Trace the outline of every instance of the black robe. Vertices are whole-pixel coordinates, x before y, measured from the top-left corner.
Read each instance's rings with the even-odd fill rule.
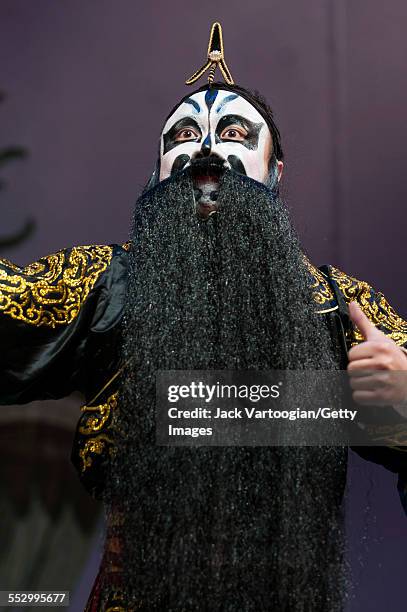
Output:
[[[72,460],[85,487],[94,497],[103,499],[103,490],[110,457],[114,449],[114,414],[119,398],[117,393],[120,369],[120,334],[126,287],[129,243],[122,245],[96,245],[67,248],[22,268],[6,260],[0,260],[0,405],[23,404],[34,400],[62,398],[75,391],[81,392],[85,400],[72,449]],[[363,340],[359,332],[353,328],[349,318],[347,304],[356,300],[371,322],[400,346],[407,346],[407,323],[395,313],[382,294],[375,291],[366,283],[353,278],[331,266],[316,268],[308,263],[314,281],[312,286],[317,310],[336,329],[343,348],[343,367],[346,367],[347,349]],[[386,446],[354,447],[361,456],[380,464],[399,475],[398,488],[402,502],[407,513],[407,448],[397,444],[397,438],[390,438]]]

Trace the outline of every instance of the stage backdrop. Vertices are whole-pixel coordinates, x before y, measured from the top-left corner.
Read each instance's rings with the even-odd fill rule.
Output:
[[[182,2],[90,0],[36,0],[0,0],[0,88],[8,95],[0,107],[0,148],[10,143],[27,147],[30,157],[5,167],[1,177],[8,180],[7,190],[0,193],[1,240],[19,232],[33,218],[37,229],[19,246],[4,248],[1,254],[21,265],[68,245],[121,242],[127,239],[132,206],[154,166],[162,120],[177,100],[187,92],[183,81],[204,61],[210,25],[215,19],[223,23],[227,62],[237,83],[260,90],[271,102],[282,134],[286,158],[284,193],[311,259],[317,264],[331,263],[379,288],[402,314],[407,317],[407,299],[405,239],[407,215],[407,81],[405,77],[407,6],[404,0],[360,0],[274,0]],[[395,477],[354,457],[350,466],[348,502],[349,510],[350,556],[357,584],[347,612],[404,610],[407,528],[395,491]],[[89,584],[83,579],[75,604],[78,610]]]

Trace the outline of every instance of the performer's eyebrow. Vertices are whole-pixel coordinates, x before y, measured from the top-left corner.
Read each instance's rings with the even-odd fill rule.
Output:
[[[230,114],[221,117],[216,128],[215,138],[216,142],[221,142],[220,135],[225,128],[230,125],[235,124],[239,125],[247,131],[246,137],[240,143],[249,149],[256,150],[258,147],[259,135],[260,131],[264,124],[252,122],[252,121],[239,115]]]
[[[198,102],[192,99],[192,98],[188,98],[184,100],[184,102],[193,106],[197,113],[199,113],[201,112],[201,108]]]
[[[231,94],[227,96],[226,96],[218,106],[216,109],[216,113],[219,113],[224,107],[226,105],[238,97],[238,94]]]
[[[176,146],[183,143],[175,142],[175,137],[180,129],[189,127],[194,128],[201,136],[202,134],[201,129],[196,121],[191,117],[183,117],[174,124],[163,136],[163,140],[164,148],[163,153],[164,155]]]

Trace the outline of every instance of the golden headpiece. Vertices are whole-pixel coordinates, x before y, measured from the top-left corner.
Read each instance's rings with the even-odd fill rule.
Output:
[[[224,52],[222,30],[221,23],[216,22],[212,25],[211,29],[207,55],[207,62],[190,77],[186,82],[187,85],[191,85],[197,81],[207,70],[209,70],[208,79],[209,85],[213,82],[216,69],[218,65],[227,85],[235,84],[225,61],[224,56]]]

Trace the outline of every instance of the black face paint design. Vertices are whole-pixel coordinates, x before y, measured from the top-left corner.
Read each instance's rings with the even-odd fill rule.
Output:
[[[190,156],[186,154],[181,154],[183,155],[180,155],[175,159],[171,169],[171,176],[177,172],[183,169],[186,164],[190,161]]]
[[[232,169],[241,174],[246,175],[247,175],[246,171],[242,162],[237,156],[233,155],[229,155],[227,159]]]
[[[177,134],[182,128],[186,128],[191,127],[199,133],[199,138],[191,139],[191,142],[197,142],[201,136],[201,131],[198,125],[194,119],[190,117],[184,117],[175,123],[163,136],[163,143],[164,145],[163,156],[176,146],[185,143],[185,141],[181,142],[176,142],[175,138]]]
[[[211,152],[212,144],[210,134],[208,134],[204,141],[202,143],[201,150],[201,154],[206,157],[207,156],[209,156]]]
[[[250,150],[257,150],[258,146],[260,131],[264,124],[262,123],[255,123],[238,115],[230,115],[226,115],[220,119],[216,129],[215,139],[216,143],[227,142],[236,142],[232,139],[221,139],[220,136],[224,129],[234,124],[242,127],[247,133],[247,135],[243,141],[237,141]]]

